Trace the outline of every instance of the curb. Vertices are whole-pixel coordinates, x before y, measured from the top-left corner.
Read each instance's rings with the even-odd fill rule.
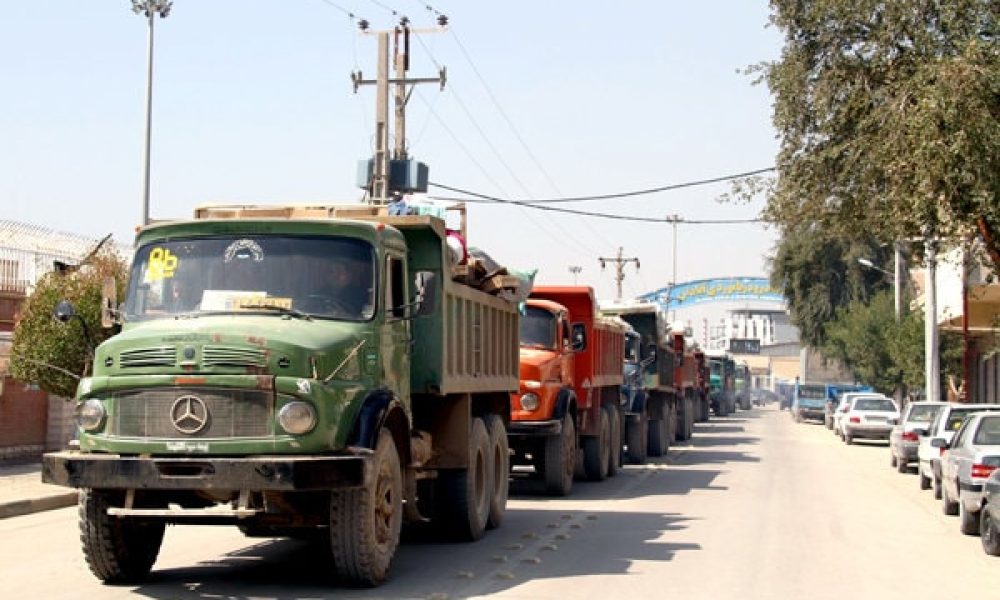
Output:
[[[23,500],[18,500],[4,503],[0,503],[0,519],[2,519],[45,511],[68,507],[76,505],[78,500],[78,491],[61,493]]]

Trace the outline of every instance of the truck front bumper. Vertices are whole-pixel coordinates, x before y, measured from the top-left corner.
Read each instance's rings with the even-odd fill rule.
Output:
[[[562,430],[562,420],[551,419],[553,420],[529,421],[510,421],[508,428],[508,433],[513,436],[522,436],[526,437],[559,435]]]
[[[278,456],[228,457],[142,457],[84,453],[69,451],[45,454],[42,463],[42,482],[76,488],[109,489],[299,491],[322,490],[363,486],[371,475],[368,461],[369,450],[360,449],[354,455],[310,457]]]

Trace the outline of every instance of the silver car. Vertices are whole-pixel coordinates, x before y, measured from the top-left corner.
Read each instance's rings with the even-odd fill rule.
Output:
[[[841,417],[840,421],[841,437],[846,444],[851,444],[857,438],[884,440],[888,440],[894,422],[898,422],[900,415],[898,408],[892,400],[886,397],[861,396],[851,399],[847,410]]]
[[[993,411],[1000,410],[1000,404],[975,404],[945,403],[937,414],[927,430],[915,429],[919,439],[918,454],[918,476],[920,489],[930,489],[933,481],[935,499],[941,499],[941,485],[940,458],[943,453],[942,449],[931,446],[931,440],[938,437],[943,438],[950,443],[955,433],[959,428],[967,415],[973,412],[987,410]]]
[[[944,513],[950,515],[960,514],[960,531],[968,535],[978,535],[980,527],[980,511],[983,501],[983,485],[995,469],[1000,466],[1000,413],[982,411],[969,414],[949,445],[942,437],[931,440],[931,446],[948,448],[941,459],[942,507]]]
[[[901,473],[907,472],[910,464],[918,460],[918,454],[919,436],[915,430],[926,430],[937,413],[945,404],[940,402],[929,402],[921,401],[908,404],[899,423],[895,425],[890,433],[890,465],[895,468]]]

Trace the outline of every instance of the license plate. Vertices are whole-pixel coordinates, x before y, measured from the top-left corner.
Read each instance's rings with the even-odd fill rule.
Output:
[[[886,417],[876,416],[868,416],[870,417],[866,417],[866,420],[870,422],[884,422],[888,419]]]

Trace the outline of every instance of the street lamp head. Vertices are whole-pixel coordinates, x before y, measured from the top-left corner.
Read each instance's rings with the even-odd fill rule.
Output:
[[[870,260],[866,258],[858,258],[857,261],[862,265],[871,268],[875,268],[875,267],[874,263]]]
[[[172,0],[131,0],[132,6],[132,11],[136,14],[142,14],[147,18],[154,14],[158,13],[161,18],[167,18],[172,7]]]

